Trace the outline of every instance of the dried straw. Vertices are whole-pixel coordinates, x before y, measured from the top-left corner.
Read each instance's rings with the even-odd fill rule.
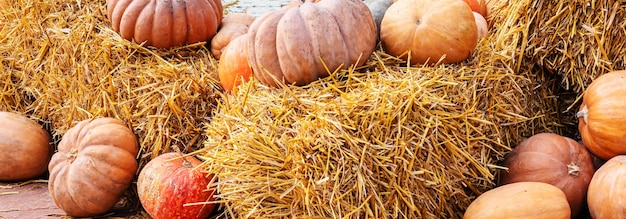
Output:
[[[380,50],[362,68],[333,72],[331,76],[303,87],[287,86],[279,89],[269,88],[253,80],[231,95],[226,95],[220,100],[214,116],[206,128],[207,140],[202,154],[207,171],[216,173],[219,178],[218,187],[220,201],[225,207],[225,216],[236,218],[459,218],[475,196],[493,187],[499,162],[506,153],[523,138],[542,131],[559,133],[556,97],[552,94],[557,82],[540,72],[515,70],[523,55],[517,53],[520,37],[526,34],[524,27],[518,25],[516,14],[526,6],[521,4],[504,7],[493,17],[500,23],[488,39],[481,41],[472,59],[465,63],[427,67],[406,67]]]
[[[169,150],[171,145],[176,145],[189,151],[202,145],[202,123],[210,116],[215,103],[217,86],[215,69],[216,63],[203,43],[165,50],[143,47],[135,43],[124,40],[110,28],[110,24],[106,16],[106,1],[54,0],[45,1],[29,0],[18,0],[3,9],[0,23],[3,27],[0,33],[0,53],[3,57],[0,72],[0,110],[21,112],[47,125],[57,140],[78,121],[88,118],[106,116],[119,118],[127,122],[137,134],[141,147],[141,165],[152,157]]]
[[[528,45],[523,49],[529,64],[538,64],[563,77],[562,85],[568,90],[572,89],[582,95],[582,91],[597,77],[610,71],[626,69],[626,44],[626,2],[621,0],[573,1],[547,1],[542,0],[530,2],[523,15],[526,19],[519,22],[528,22],[529,26],[528,35]]]

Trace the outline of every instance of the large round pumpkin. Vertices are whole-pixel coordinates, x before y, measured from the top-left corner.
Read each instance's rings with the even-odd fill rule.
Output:
[[[570,208],[564,193],[558,188],[550,184],[538,182],[519,182],[500,186],[490,190],[480,195],[469,205],[464,214],[463,219],[491,219],[514,218],[551,219],[570,219],[571,215]]]
[[[138,195],[142,205],[152,218],[157,219],[184,218],[191,218],[204,219],[213,211],[214,203],[208,203],[214,201],[214,196],[215,190],[207,188],[213,179],[213,174],[207,174],[198,167],[202,162],[196,158],[189,156],[184,157],[174,152],[160,155],[149,162],[141,171],[137,181]]]
[[[623,97],[626,92],[626,71],[622,70],[604,74],[595,79],[584,92],[581,106],[577,115],[579,124],[578,128],[585,146],[594,154],[603,160],[607,160],[617,155],[626,154],[626,114],[626,98]]]
[[[478,31],[474,16],[471,9],[464,1],[454,0],[400,0],[390,6],[382,20],[380,34],[383,49],[388,53],[408,61],[412,64],[437,63],[442,59],[440,63],[453,63],[465,60],[469,57],[477,45],[478,37]]]
[[[105,213],[111,209],[131,184],[137,170],[136,158],[138,151],[137,139],[131,130],[121,121],[113,118],[99,118],[91,120],[83,120],[66,132],[58,146],[58,151],[53,155],[49,165],[50,176],[49,181],[49,192],[56,205],[70,215],[76,217],[94,216]]]
[[[222,53],[224,48],[234,39],[248,32],[249,27],[255,19],[255,17],[247,13],[230,13],[225,16],[216,35],[212,38],[211,43],[211,53],[216,59],[220,59]]]
[[[210,40],[215,35],[223,17],[223,8],[220,0],[108,0],[107,5],[107,14],[114,30],[120,34],[123,38],[147,45],[159,48],[166,48]]]
[[[248,58],[255,77],[262,83],[269,86],[279,86],[279,84],[290,84],[303,85],[327,76],[332,72],[340,68],[344,69],[354,66],[360,66],[370,57],[374,50],[376,43],[376,27],[371,13],[366,5],[360,0],[324,0],[317,3],[306,2],[299,6],[295,6],[267,13],[256,19],[252,24],[248,32],[250,36],[248,51]]]
[[[557,187],[564,191],[572,211],[572,215],[576,215],[584,206],[588,186],[594,173],[594,168],[591,156],[584,146],[572,139],[557,134],[549,133],[541,133],[532,136],[524,141],[514,148],[507,156],[504,161],[503,166],[509,169],[502,172],[500,183],[506,184],[529,181],[548,183]]]
[[[23,115],[11,112],[0,112],[0,181],[13,181],[30,179],[41,175],[47,171],[48,163],[52,154],[54,149],[50,143],[51,139],[49,134],[39,124]]]
[[[615,219],[622,219],[626,218],[626,194],[623,192],[626,191],[626,155],[618,155],[609,160],[596,171],[589,185],[587,201],[591,218],[602,219],[606,218]]]
[[[225,90],[230,92],[232,90],[240,84],[249,80],[251,75],[253,74],[247,58],[248,35],[246,34],[237,37],[230,42],[222,52],[222,56],[218,64],[218,70],[217,68],[220,83]]]

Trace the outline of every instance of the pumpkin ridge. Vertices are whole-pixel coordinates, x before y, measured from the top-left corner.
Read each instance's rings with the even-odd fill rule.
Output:
[[[310,55],[314,50],[311,44],[311,36],[302,32],[308,32],[308,28],[299,8],[292,8],[294,9],[287,10],[278,23],[277,30],[282,29],[282,26],[292,27],[283,31],[277,31],[276,36],[276,52],[279,58],[279,64],[287,83],[293,83],[299,74],[306,75],[313,75],[311,72],[315,65],[315,60],[310,57],[303,58],[303,56]],[[301,69],[303,69],[310,72],[292,72],[298,69],[298,66],[306,66]],[[298,47],[290,46],[288,42],[295,41],[300,43]],[[294,27],[295,25],[299,25],[299,28]],[[298,29],[295,31],[292,29]],[[300,48],[304,48],[301,51]]]
[[[72,197],[74,201],[78,204],[74,206],[65,206],[70,208],[74,207],[79,209],[74,209],[81,213],[75,212],[70,214],[76,216],[85,216],[89,214],[83,209],[90,209],[101,213],[105,213],[111,206],[103,206],[101,201],[111,196],[103,195],[103,190],[97,190],[101,187],[95,187],[93,183],[87,182],[84,178],[74,176],[65,178],[70,181],[66,185],[66,191],[69,191],[69,197]],[[92,190],[85,190],[90,192],[88,193],[82,192],[69,186],[74,185],[79,188],[92,188]],[[118,200],[112,200],[113,204]],[[74,173],[71,170],[67,173]]]

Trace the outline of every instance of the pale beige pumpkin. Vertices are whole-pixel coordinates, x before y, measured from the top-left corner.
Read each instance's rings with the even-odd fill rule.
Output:
[[[626,93],[626,71],[622,70],[604,74],[594,80],[584,92],[581,106],[577,115],[579,124],[578,128],[585,146],[594,154],[603,160],[607,160],[617,155],[626,154],[626,99],[623,98]]]
[[[139,149],[136,137],[130,129],[120,120],[112,118],[98,118],[93,120],[85,120],[72,127],[63,137],[58,146],[58,151],[53,155],[49,165],[50,176],[48,181],[50,195],[55,204],[69,215],[76,217],[82,217],[99,215],[107,212],[115,205],[124,192],[131,184],[137,170],[136,157]]]
[[[388,53],[408,61],[412,64],[436,63],[443,58],[442,63],[455,63],[465,60],[471,55],[477,44],[478,36],[477,25],[471,9],[464,1],[454,0],[400,0],[390,6],[382,20],[380,34],[383,49]]]
[[[220,59],[222,53],[224,48],[235,38],[244,34],[248,31],[249,27],[255,19],[255,17],[247,13],[230,13],[225,16],[219,29],[216,35],[212,38],[211,43],[211,53],[216,59]]]
[[[486,192],[477,197],[468,207],[462,219],[491,219],[514,218],[551,219],[570,219],[571,215],[570,208],[565,195],[562,190],[550,184],[538,182],[518,182],[497,187]]]
[[[47,131],[43,129],[41,125],[34,121],[23,115],[11,112],[0,112],[0,181],[14,181],[30,179],[41,175],[47,171],[48,163],[54,150],[53,146],[50,144],[51,138]]]
[[[361,0],[324,0],[317,3],[306,2],[298,6],[290,6],[284,9],[267,13],[255,20],[249,30],[250,37],[248,51],[248,58],[255,77],[262,83],[269,86],[279,86],[279,84],[290,84],[303,85],[329,75],[329,71],[334,71],[339,68],[345,69],[351,66],[361,66],[373,53],[376,43],[376,27],[372,16],[366,5]]]
[[[626,155],[618,155],[609,160],[596,171],[590,183],[588,191],[587,201],[591,217],[599,219],[607,218],[614,219],[626,219],[626,196],[624,192],[626,189]]]
[[[125,39],[134,41],[149,46],[153,46],[159,48],[166,48],[210,40],[215,35],[220,24],[223,18],[223,8],[220,0],[108,0],[107,5],[107,14],[113,28],[117,32]]]

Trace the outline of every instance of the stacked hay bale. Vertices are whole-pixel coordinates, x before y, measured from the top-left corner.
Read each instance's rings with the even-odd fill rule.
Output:
[[[504,155],[523,138],[538,132],[558,132],[556,102],[553,92],[555,81],[538,72],[520,69],[523,54],[517,53],[529,24],[519,20],[519,13],[527,11],[523,3],[510,5],[494,15],[496,25],[490,37],[481,41],[472,58],[466,62],[433,67],[425,66],[406,67],[380,50],[370,58],[365,67],[335,72],[329,77],[302,87],[289,86],[278,89],[266,87],[253,80],[231,95],[224,95],[205,131],[207,138],[204,149],[199,154],[207,160],[205,167],[218,175],[219,198],[225,207],[225,214],[235,218],[459,218],[475,196],[493,187],[497,165]]]
[[[132,126],[140,141],[142,158],[141,166],[152,157],[169,150],[174,145],[191,150],[202,145],[202,124],[211,114],[219,87],[214,69],[215,61],[203,43],[169,50],[150,49],[122,39],[111,29],[106,14],[106,1],[75,1],[57,0],[47,1],[19,0],[2,9],[0,37],[0,53],[2,57],[0,71],[0,110],[19,112],[46,124],[57,140],[71,127],[83,119],[105,116],[119,118]]]
[[[605,73],[615,70],[622,70],[626,68],[626,45],[622,42],[626,41],[626,5],[624,1],[614,0],[582,1],[539,1],[527,2],[528,6],[522,13],[526,19],[521,21],[529,24],[527,45],[523,48],[524,53],[530,64],[537,64],[556,74],[563,76],[562,84],[565,89],[574,91],[580,94],[590,84],[592,80]]]

